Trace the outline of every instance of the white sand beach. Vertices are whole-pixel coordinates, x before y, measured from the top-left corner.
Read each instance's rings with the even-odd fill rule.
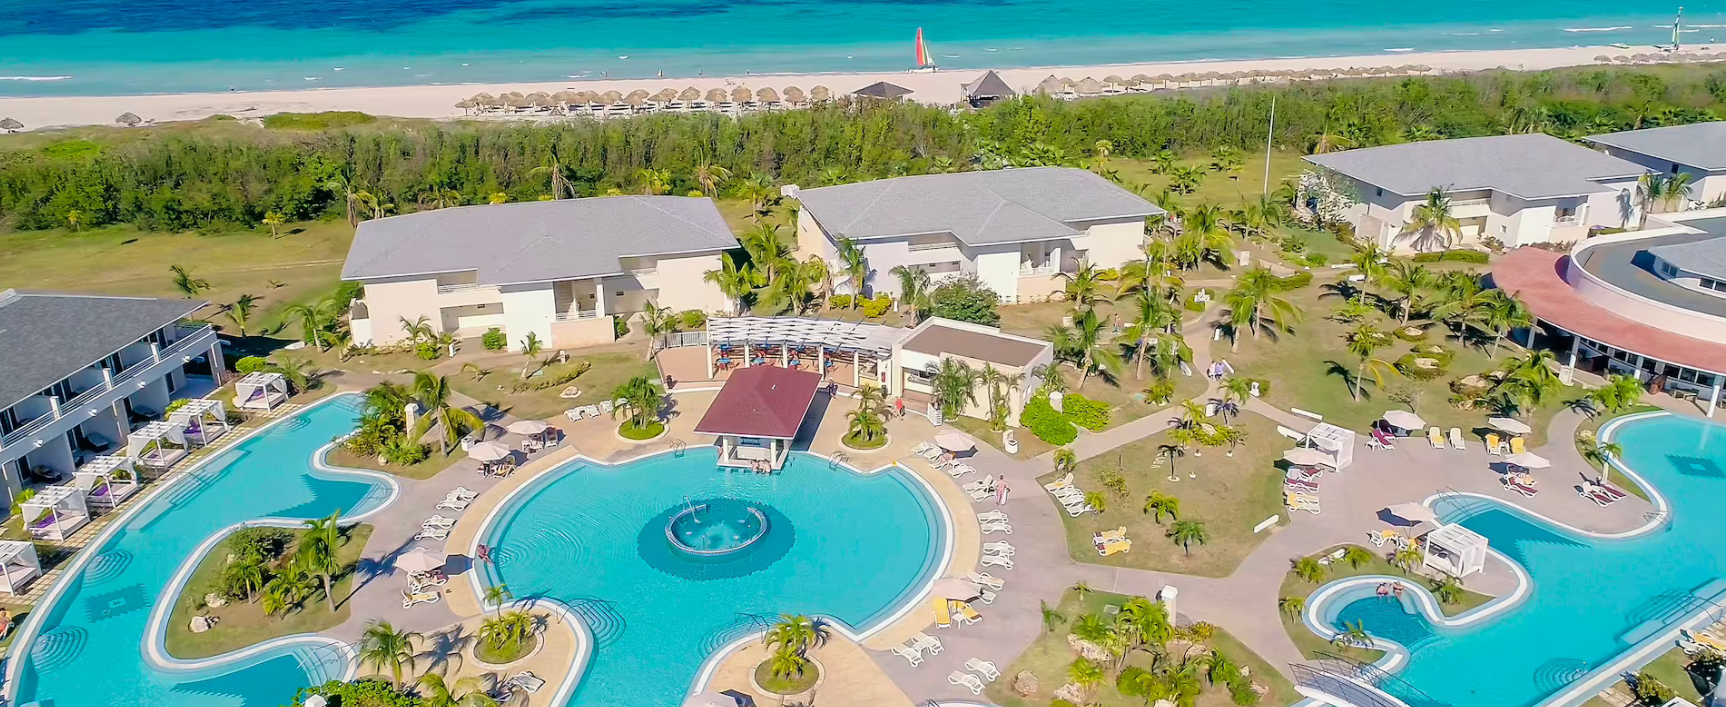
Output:
[[[31,130],[90,125],[111,125],[121,113],[130,112],[152,122],[196,120],[220,114],[246,118],[285,112],[358,111],[381,116],[438,119],[461,118],[465,112],[453,104],[481,92],[491,93],[579,90],[599,92],[696,88],[700,90],[741,86],[753,89],[827,86],[836,96],[884,80],[915,91],[909,98],[933,104],[950,104],[960,100],[961,84],[980,76],[984,70],[945,70],[933,73],[785,74],[695,78],[568,80],[557,82],[436,85],[284,91],[76,97],[0,98],[0,118],[14,118]],[[1380,54],[1373,55],[1232,61],[1185,62],[1009,69],[998,72],[1014,89],[1029,90],[1050,75],[1078,80],[1093,77],[1249,71],[1298,71],[1416,65],[1428,66],[1436,73],[1492,69],[1533,70],[1602,63],[1595,58],[1656,54],[1651,48],[1577,47],[1573,48]],[[1703,49],[1714,60],[1726,60],[1726,54]]]

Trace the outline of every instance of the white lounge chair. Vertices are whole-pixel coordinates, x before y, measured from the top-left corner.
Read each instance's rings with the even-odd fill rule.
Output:
[[[1070,517],[1079,517],[1088,512],[1097,512],[1096,508],[1087,503],[1065,506]]]
[[[960,477],[966,474],[973,473],[977,470],[969,464],[959,463],[947,469],[947,473],[954,478]]]
[[[604,415],[611,415],[615,407],[613,402],[609,400],[599,402],[598,407],[599,411]]]
[[[442,528],[446,529],[452,527],[456,522],[456,520],[438,515],[434,515],[427,519],[422,524],[422,528]]]
[[[968,673],[957,671],[953,671],[949,676],[949,680],[950,684],[958,685],[970,689],[974,695],[980,695],[984,688],[982,681],[977,677]]]
[[[976,480],[962,485],[961,489],[967,492],[986,489],[995,485],[995,478],[992,474],[986,476],[982,479]]]
[[[464,510],[472,504],[470,500],[455,498],[446,498],[435,506],[435,510],[451,510],[459,512]]]
[[[968,497],[975,502],[985,500],[994,494],[985,488],[966,491],[965,492]]]
[[[1461,429],[1457,427],[1452,427],[1449,431],[1449,443],[1452,448],[1458,450],[1466,450],[1465,441]]]
[[[1002,541],[983,544],[983,552],[988,553],[1011,557],[1015,555],[1015,549],[1010,543]]]
[[[998,591],[1002,590],[1004,583],[1001,579],[996,578],[987,573],[968,572],[966,576],[973,583]]]
[[[1012,559],[1008,557],[1000,555],[982,555],[979,560],[980,566],[997,566],[1007,570],[1013,569],[1014,563]]]
[[[441,599],[441,595],[436,592],[409,592],[405,591],[402,593],[403,599],[402,605],[404,609],[409,608],[421,603],[438,603]]]
[[[982,589],[979,594],[979,597],[982,602],[987,605],[992,604],[998,595],[993,591],[986,589]]]
[[[1012,527],[1006,523],[997,522],[995,523],[986,523],[982,524],[980,529],[983,534],[991,534],[995,532],[1001,532],[1010,535],[1012,532]]]
[[[477,497],[478,492],[460,486],[452,490],[446,495],[446,499],[472,500]]]
[[[422,528],[420,532],[414,536],[414,540],[428,539],[437,540],[446,540],[450,532],[450,528]]]
[[[518,687],[531,694],[536,693],[545,685],[546,681],[533,674],[531,671],[524,671],[509,678],[505,683]]]
[[[1074,500],[1078,500],[1084,498],[1084,493],[1076,487],[1062,490],[1053,494],[1056,498],[1066,504]]]
[[[978,658],[973,658],[966,661],[964,667],[968,670],[975,672],[982,676],[984,680],[992,682],[1000,677],[1000,672],[993,662],[982,660]]]
[[[923,441],[911,450],[912,453],[919,456],[923,456],[934,450],[938,450],[937,446],[931,442],[927,441]]]
[[[924,661],[919,651],[905,646],[895,646],[890,649],[892,654],[906,658],[912,667],[916,667],[922,664]]]
[[[927,651],[932,655],[938,655],[941,651],[943,647],[939,639],[923,632],[919,632],[913,636],[908,645],[917,650],[922,651]]]
[[[1010,519],[1004,512],[997,510],[993,510],[978,514],[977,518],[981,522],[1006,522]]]
[[[1050,484],[1043,485],[1045,489],[1052,493],[1071,486],[1074,478],[1074,474],[1070,472]]]

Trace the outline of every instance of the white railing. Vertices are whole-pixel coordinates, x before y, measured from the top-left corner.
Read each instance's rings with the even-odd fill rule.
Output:
[[[907,244],[907,250],[912,251],[920,251],[959,247],[957,243],[952,241],[938,241],[940,242],[910,243]]]
[[[157,364],[184,355],[200,346],[207,347],[213,343],[213,327],[207,326],[194,329],[180,328],[180,339],[165,349],[156,349],[151,358],[133,364],[124,371],[62,403],[48,412],[0,438],[0,448],[8,447],[38,432],[55,421],[76,413],[92,401],[134,379]]]
[[[573,310],[575,311],[558,312],[555,317],[555,321],[573,321],[585,319],[593,319],[599,316],[597,310]]]
[[[1033,266],[1024,266],[1022,265],[1020,269],[1020,276],[1024,277],[1053,275],[1057,269],[1055,265]]]
[[[1574,226],[1579,224],[1581,220],[1579,216],[1570,216],[1568,217],[1559,217],[1554,219],[1554,224],[1560,226]]]
[[[645,268],[638,268],[629,270],[631,274],[637,276],[649,276],[656,275],[658,271],[657,267],[647,267]]]
[[[1452,200],[1449,205],[1454,208],[1477,205],[1491,204],[1491,197],[1468,199]]]
[[[496,289],[495,286],[483,285],[476,283],[463,283],[461,284],[438,285],[436,289],[439,294],[482,289]]]

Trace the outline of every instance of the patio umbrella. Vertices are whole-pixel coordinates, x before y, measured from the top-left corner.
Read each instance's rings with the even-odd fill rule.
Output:
[[[711,103],[718,103],[726,101],[728,96],[725,90],[721,88],[712,88],[705,95],[705,100]]]
[[[1384,412],[1383,419],[1390,424],[1403,429],[1418,429],[1425,426],[1425,421],[1413,412],[1398,410]]]
[[[1496,417],[1488,419],[1489,425],[1494,428],[1509,433],[1519,435],[1529,434],[1532,430],[1530,426],[1520,421],[1511,418]]]
[[[957,578],[943,578],[934,583],[932,587],[933,596],[940,598],[962,601],[972,599],[980,595],[980,587],[975,583],[965,579]]]
[[[0,130],[15,131],[23,128],[25,126],[22,123],[13,118],[7,117],[9,118],[0,119]]]
[[[750,101],[753,96],[752,90],[745,87],[740,86],[731,90],[730,95],[732,102],[737,103],[745,103]]]
[[[525,435],[532,435],[541,433],[550,427],[548,424],[539,420],[519,420],[509,424],[506,428],[509,432]]]
[[[737,700],[727,695],[712,691],[705,691],[688,697],[682,704],[683,707],[738,707]]]
[[[1286,451],[1282,458],[1291,464],[1297,466],[1308,466],[1323,465],[1330,466],[1335,464],[1335,460],[1330,454],[1318,449],[1303,447],[1299,447]]]
[[[952,432],[946,432],[936,436],[934,440],[936,445],[947,451],[954,452],[968,451],[974,449],[974,444],[967,436]]]
[[[397,558],[394,564],[396,569],[409,573],[417,573],[426,572],[444,566],[445,558],[424,548],[418,548]]]
[[[469,457],[482,462],[489,462],[501,460],[511,455],[509,447],[494,441],[475,443],[468,451]]]
[[[1435,511],[1421,503],[1407,502],[1389,506],[1385,510],[1392,515],[1407,521],[1415,525],[1422,523],[1432,523],[1436,524],[1438,520]]]
[[[694,87],[688,87],[678,94],[679,100],[686,101],[693,101],[700,100],[702,96],[701,91]]]
[[[1505,458],[1506,463],[1521,467],[1527,469],[1541,469],[1550,467],[1551,462],[1545,458],[1531,452],[1525,452],[1511,455]]]
[[[784,101],[796,104],[801,104],[806,102],[806,95],[804,91],[796,86],[787,86],[783,92]]]

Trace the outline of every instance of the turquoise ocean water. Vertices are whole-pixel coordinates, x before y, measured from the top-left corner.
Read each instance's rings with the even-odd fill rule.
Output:
[[[1435,5],[1404,0],[1220,0],[1202,3],[1131,0],[536,0],[11,0],[0,4],[0,96],[126,94],[521,81],[570,81],[574,87],[582,78],[723,75],[745,73],[892,71],[912,66],[912,37],[922,26],[940,66],[964,69],[1210,59],[1237,59],[1378,53],[1390,50],[1429,51],[1560,47],[1620,42],[1640,46],[1668,40],[1676,5],[1600,0],[1463,0]],[[1726,0],[1686,6],[1687,44],[1726,38]]]

